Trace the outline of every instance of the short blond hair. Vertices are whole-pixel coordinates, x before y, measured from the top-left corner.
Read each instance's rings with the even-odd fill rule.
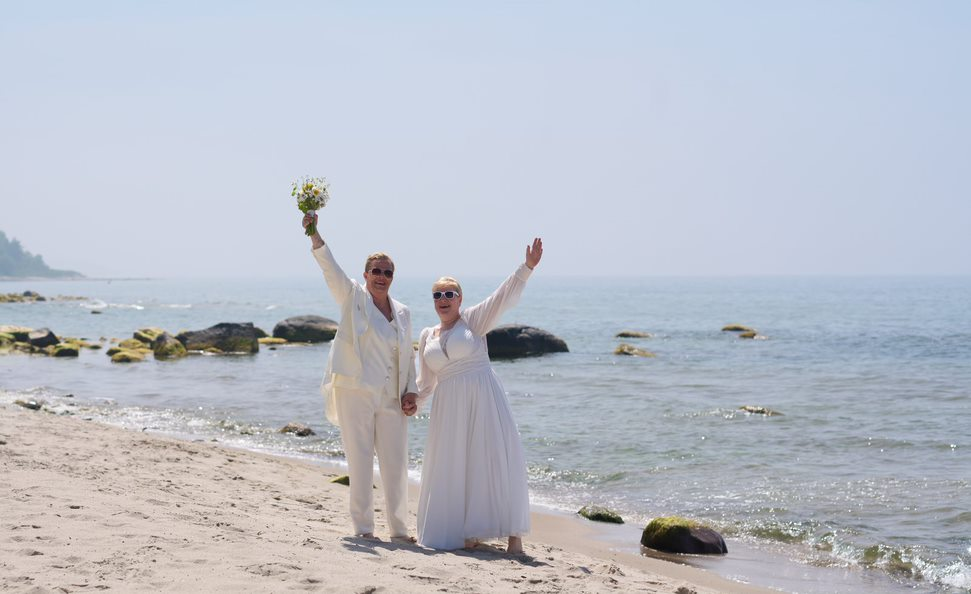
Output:
[[[432,289],[435,290],[436,287],[447,286],[454,287],[461,295],[462,289],[460,284],[455,278],[447,276],[443,276],[433,283]]]
[[[370,272],[372,262],[379,260],[386,260],[390,262],[392,266],[392,269],[394,269],[395,265],[391,257],[385,253],[381,252],[375,252],[368,256],[366,261],[365,266],[364,272]]]

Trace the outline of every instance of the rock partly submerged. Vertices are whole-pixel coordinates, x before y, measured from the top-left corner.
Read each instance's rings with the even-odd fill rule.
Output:
[[[651,338],[654,336],[652,334],[645,332],[630,330],[625,330],[616,334],[614,338]]]
[[[784,416],[783,413],[761,406],[746,405],[739,407],[739,410],[749,414],[752,414],[768,416]]]
[[[655,358],[656,356],[654,353],[634,346],[626,343],[622,343],[615,348],[614,353],[616,355],[634,356],[648,358]]]
[[[641,544],[646,547],[668,553],[697,554],[715,554],[722,555],[727,554],[727,546],[721,535],[713,529],[693,520],[677,516],[654,518],[645,528],[642,533]]]
[[[541,355],[552,353],[569,352],[568,346],[565,341],[547,331],[529,326],[517,324],[507,324],[495,328],[486,334],[489,356],[493,359],[507,359]]]
[[[289,342],[319,343],[333,340],[338,328],[338,323],[331,319],[315,315],[302,315],[288,318],[280,322],[274,327],[272,335],[275,338],[282,338]]]
[[[197,331],[186,331],[179,333],[176,337],[188,351],[199,351],[217,354],[222,353],[256,353],[260,350],[256,330],[253,323],[220,323],[206,329]]]
[[[577,513],[581,516],[590,520],[599,522],[623,524],[625,522],[620,515],[609,509],[601,506],[592,505],[582,507]]]
[[[187,356],[187,350],[183,344],[177,339],[166,332],[162,332],[153,341],[152,346],[154,355],[157,360],[169,360],[181,358]]]
[[[280,433],[288,433],[293,434],[299,437],[303,437],[315,435],[315,432],[307,426],[299,423],[291,422],[279,430]]]

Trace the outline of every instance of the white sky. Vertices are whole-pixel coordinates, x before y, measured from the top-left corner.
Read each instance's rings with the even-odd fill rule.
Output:
[[[76,269],[90,276],[293,276],[316,273],[288,188],[292,179],[305,174],[329,177],[333,201],[322,213],[322,232],[347,270],[356,271],[371,250],[392,253],[401,276],[507,274],[520,260],[527,241],[541,234],[547,247],[542,269],[549,275],[971,274],[971,1],[653,2],[102,2],[0,2],[0,229],[56,268]]]

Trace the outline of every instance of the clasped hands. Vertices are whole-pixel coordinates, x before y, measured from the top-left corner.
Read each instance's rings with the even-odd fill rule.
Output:
[[[410,392],[401,397],[401,408],[404,415],[409,416],[416,414],[418,408],[417,403],[417,394]]]

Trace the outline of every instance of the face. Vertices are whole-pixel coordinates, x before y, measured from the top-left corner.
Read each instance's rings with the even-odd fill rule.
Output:
[[[375,297],[387,296],[389,290],[393,280],[393,265],[388,259],[379,259],[371,262],[368,270],[364,274],[367,290]],[[387,276],[386,271],[391,271],[392,277]]]
[[[433,303],[436,311],[441,321],[448,322],[458,318],[462,300],[462,296],[457,286],[449,283],[436,283],[432,289],[432,293],[439,292],[443,294],[438,300],[433,299]],[[451,291],[455,295],[450,299],[444,295],[445,293]]]

